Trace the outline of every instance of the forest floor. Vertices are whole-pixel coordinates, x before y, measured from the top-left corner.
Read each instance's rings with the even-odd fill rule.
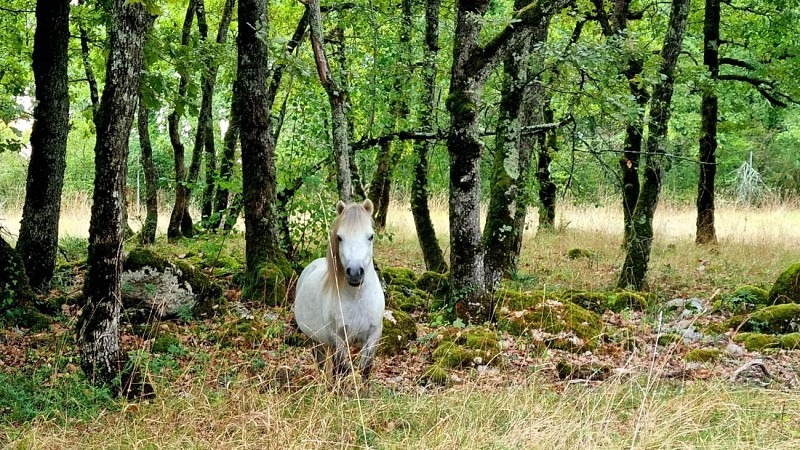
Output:
[[[156,391],[149,399],[111,399],[107,391],[89,386],[79,369],[73,329],[80,310],[77,305],[63,304],[57,321],[46,331],[0,329],[0,446],[11,448],[662,448],[800,448],[800,350],[749,351],[732,340],[732,330],[694,340],[669,338],[677,327],[701,329],[724,322],[731,314],[711,311],[715,301],[744,284],[768,288],[784,269],[800,260],[800,210],[786,206],[755,209],[723,206],[717,209],[719,244],[710,248],[694,246],[692,208],[664,205],[657,213],[655,242],[650,267],[651,287],[664,302],[645,311],[604,312],[603,327],[630,334],[627,339],[604,342],[592,351],[574,353],[535,345],[530,337],[519,337],[497,330],[502,352],[495,365],[471,365],[451,370],[444,387],[424,381],[439,333],[464,331],[458,324],[444,324],[423,313],[415,315],[418,337],[403,354],[377,360],[369,394],[346,387],[332,391],[318,372],[307,347],[286,344],[295,330],[290,311],[244,304],[238,310],[204,321],[164,322],[145,329],[124,325],[122,342]],[[556,233],[526,236],[519,274],[505,286],[520,290],[609,290],[624,257],[619,246],[621,217],[613,207],[567,207],[560,214]],[[407,267],[419,274],[424,271],[409,211],[395,207],[387,225],[387,233],[376,241],[375,260],[383,267]],[[217,254],[239,259],[243,254],[242,236],[156,247],[176,258]],[[65,225],[73,237],[62,240],[62,256],[78,259],[85,243],[81,230],[88,215],[71,211]],[[53,296],[74,296],[81,287],[82,268],[66,264],[57,278]],[[258,333],[230,333],[244,314],[259,325]],[[446,211],[434,207],[434,218],[441,242],[446,245]],[[664,308],[663,303],[678,298],[701,306],[695,310]],[[590,250],[594,256],[570,260],[566,253],[575,247]],[[713,349],[713,356],[704,361],[686,357],[696,349]],[[156,352],[154,335],[168,334],[177,338]],[[230,288],[226,294],[231,304],[239,304],[239,290]],[[231,277],[217,273],[224,282]]]

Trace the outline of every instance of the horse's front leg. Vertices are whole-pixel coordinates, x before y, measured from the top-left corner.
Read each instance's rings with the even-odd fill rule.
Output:
[[[362,381],[365,382],[368,380],[373,364],[381,334],[380,332],[373,332],[369,337],[362,348],[360,360],[360,369],[362,377]]]
[[[349,346],[343,332],[336,341],[336,344],[333,350],[333,374],[336,379],[341,379],[350,373],[352,365],[349,350]]]
[[[312,350],[316,363],[323,375],[325,374],[325,368],[327,356],[327,345],[320,343],[316,344],[312,347]]]

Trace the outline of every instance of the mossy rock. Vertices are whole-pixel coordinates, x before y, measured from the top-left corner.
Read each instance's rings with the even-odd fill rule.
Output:
[[[605,310],[609,308],[610,298],[608,294],[599,292],[584,291],[574,293],[564,296],[564,300],[567,300],[588,310],[600,313],[602,314]]]
[[[416,281],[416,274],[410,269],[399,267],[389,267],[381,270],[381,274],[384,280],[388,285],[403,286],[410,289],[414,289],[417,288]]]
[[[390,285],[387,295],[387,304],[391,307],[399,309],[406,312],[423,311],[427,311],[432,301],[430,294],[420,289],[415,288],[411,289],[401,285]]]
[[[250,301],[264,304],[268,306],[286,306],[288,303],[288,289],[291,282],[295,276],[295,272],[287,262],[269,262],[260,267],[257,271],[254,279],[248,279],[249,277],[245,274],[242,292],[242,297]]]
[[[449,373],[446,368],[442,367],[440,364],[433,364],[424,372],[422,376],[421,381],[436,385],[443,386],[447,386],[451,384],[451,379]]]
[[[147,320],[155,314],[158,318],[165,319],[182,316],[187,310],[194,318],[211,317],[225,304],[222,287],[201,271],[183,261],[171,261],[146,248],[138,247],[131,251],[123,262],[122,291],[126,318],[135,321]]]
[[[800,303],[800,262],[792,265],[779,276],[769,292],[768,303],[771,304]]]
[[[567,257],[570,259],[580,259],[584,258],[591,259],[596,257],[597,255],[595,252],[587,249],[577,248],[573,248],[567,251]]]
[[[610,310],[614,312],[619,312],[626,309],[638,311],[644,311],[652,304],[650,296],[631,291],[621,291],[609,296],[607,305]]]
[[[449,272],[444,274],[431,271],[425,271],[419,278],[416,283],[417,287],[422,290],[437,298],[445,298],[449,292]]]
[[[510,289],[498,289],[494,294],[494,301],[496,314],[501,313],[505,310],[510,311],[519,311],[535,307],[546,300],[551,300],[560,301],[563,296],[569,295],[561,292],[537,290],[529,291],[518,291]]]
[[[500,363],[500,345],[496,333],[488,328],[479,327],[446,332],[436,349],[432,352],[432,356],[437,365],[446,368],[458,368],[473,365],[496,365]]]
[[[721,355],[721,350],[714,348],[698,348],[690,351],[685,355],[684,359],[688,362],[713,362],[719,359]]]
[[[780,341],[778,337],[766,334],[745,332],[736,334],[733,338],[733,341],[744,345],[747,350],[752,351],[760,351],[769,348],[775,348],[780,345]]]
[[[560,301],[546,300],[536,304],[531,308],[520,311],[513,311],[499,317],[498,324],[499,328],[517,336],[522,335],[533,330],[539,330],[557,336],[547,345],[571,351],[590,350],[595,348],[603,333],[603,328],[600,316],[569,301]]]
[[[387,309],[384,314],[382,338],[379,344],[378,353],[383,356],[393,356],[398,354],[405,350],[411,342],[415,341],[417,337],[416,323],[408,314],[400,310],[392,309]]]
[[[800,304],[794,303],[785,303],[765,307],[752,313],[746,321],[741,327],[742,331],[752,331],[773,334],[780,334],[792,332],[800,328]]]
[[[181,344],[180,340],[172,334],[164,333],[160,333],[153,342],[151,349],[152,353],[168,353],[171,348],[180,348]]]
[[[788,350],[800,350],[800,332],[790,333],[779,336],[779,344],[781,348]]]
[[[719,301],[714,304],[713,311],[727,311],[737,313],[748,312],[752,311],[761,306],[769,305],[769,291],[755,286],[747,285],[742,285],[729,295],[723,296]]]

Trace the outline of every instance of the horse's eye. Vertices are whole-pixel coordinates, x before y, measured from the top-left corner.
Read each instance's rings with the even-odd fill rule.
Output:
[[[370,241],[372,241],[374,237],[374,234],[373,234],[369,236],[368,239]]]
[[[337,238],[338,242],[342,242],[343,238],[342,240],[342,237],[337,235]]]

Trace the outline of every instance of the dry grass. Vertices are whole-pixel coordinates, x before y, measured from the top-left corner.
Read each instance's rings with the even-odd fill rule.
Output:
[[[595,389],[579,385],[566,386],[562,392],[537,385],[535,378],[526,386],[504,389],[467,384],[448,390],[403,395],[383,390],[372,398],[359,400],[330,394],[326,389],[312,384],[292,393],[263,392],[251,384],[226,389],[198,384],[184,392],[161,392],[158,399],[149,403],[120,405],[122,412],[107,412],[92,423],[62,425],[55,421],[35,423],[15,436],[7,448],[205,448],[222,449],[245,448],[289,449],[366,448],[450,449],[469,448],[534,449],[572,448],[579,449],[645,448],[650,449],[696,448],[752,448],[791,449],[800,445],[800,398],[796,394],[737,387],[715,382],[645,388],[644,381],[613,379]]]

